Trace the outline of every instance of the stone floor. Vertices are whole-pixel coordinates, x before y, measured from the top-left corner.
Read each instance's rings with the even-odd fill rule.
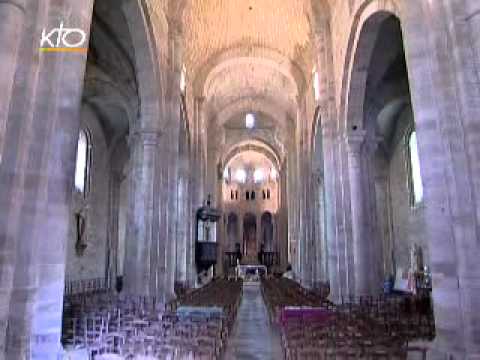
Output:
[[[279,331],[270,325],[267,310],[262,297],[259,283],[252,285],[244,285],[241,305],[239,310],[233,332],[228,343],[225,355],[223,360],[248,360],[252,359],[267,360],[280,360],[284,359],[281,343],[280,335]]]

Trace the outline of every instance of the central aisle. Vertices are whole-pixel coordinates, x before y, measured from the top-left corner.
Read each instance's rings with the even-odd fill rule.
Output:
[[[270,325],[267,310],[262,297],[259,283],[254,285],[244,285],[243,290],[243,295],[232,335],[229,340],[224,360],[248,360],[252,359],[267,360],[279,360],[283,359],[283,352],[281,346],[280,335],[277,330]]]

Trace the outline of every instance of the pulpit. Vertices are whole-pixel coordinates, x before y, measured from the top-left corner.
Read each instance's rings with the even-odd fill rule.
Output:
[[[202,272],[208,270],[217,263],[217,223],[221,216],[220,211],[211,207],[209,199],[207,205],[200,208],[197,212],[196,221],[197,225],[196,238],[196,256],[195,256],[198,272]]]

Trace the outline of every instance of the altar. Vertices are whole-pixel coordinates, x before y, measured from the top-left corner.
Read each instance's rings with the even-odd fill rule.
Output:
[[[237,265],[236,270],[237,277],[243,278],[244,282],[256,282],[260,281],[260,278],[266,276],[267,274],[267,267],[263,265]]]

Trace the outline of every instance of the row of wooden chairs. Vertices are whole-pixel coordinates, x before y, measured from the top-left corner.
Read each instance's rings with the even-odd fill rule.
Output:
[[[128,296],[124,296],[112,293],[100,293],[76,294],[66,298],[64,320],[63,342],[67,349],[86,349],[90,359],[134,359],[140,357],[151,359],[218,359],[222,353],[239,304],[241,292],[241,282],[214,282],[204,289],[191,292],[171,306],[173,310],[166,310],[164,305],[152,298]],[[185,316],[177,313],[174,308],[187,305],[206,308],[214,306],[223,308],[223,312],[211,312],[207,311]],[[226,290],[225,296],[218,295]]]
[[[94,293],[100,293],[109,291],[111,288],[111,283],[104,278],[91,278],[93,279],[72,280],[66,279],[64,292],[65,296],[82,295]]]
[[[378,297],[344,298],[340,304],[335,305],[321,298],[313,299],[309,290],[302,289],[300,285],[288,279],[265,279],[262,283],[262,292],[273,321],[281,327],[282,343],[286,360],[307,359],[405,359],[414,353],[420,358],[426,358],[426,348],[411,345],[420,340],[428,341],[434,338],[433,315],[405,305],[410,300],[403,297]],[[315,311],[325,311],[328,317],[295,316],[279,321],[281,314],[289,307],[298,307],[299,314]],[[294,312],[298,309],[289,309]]]

